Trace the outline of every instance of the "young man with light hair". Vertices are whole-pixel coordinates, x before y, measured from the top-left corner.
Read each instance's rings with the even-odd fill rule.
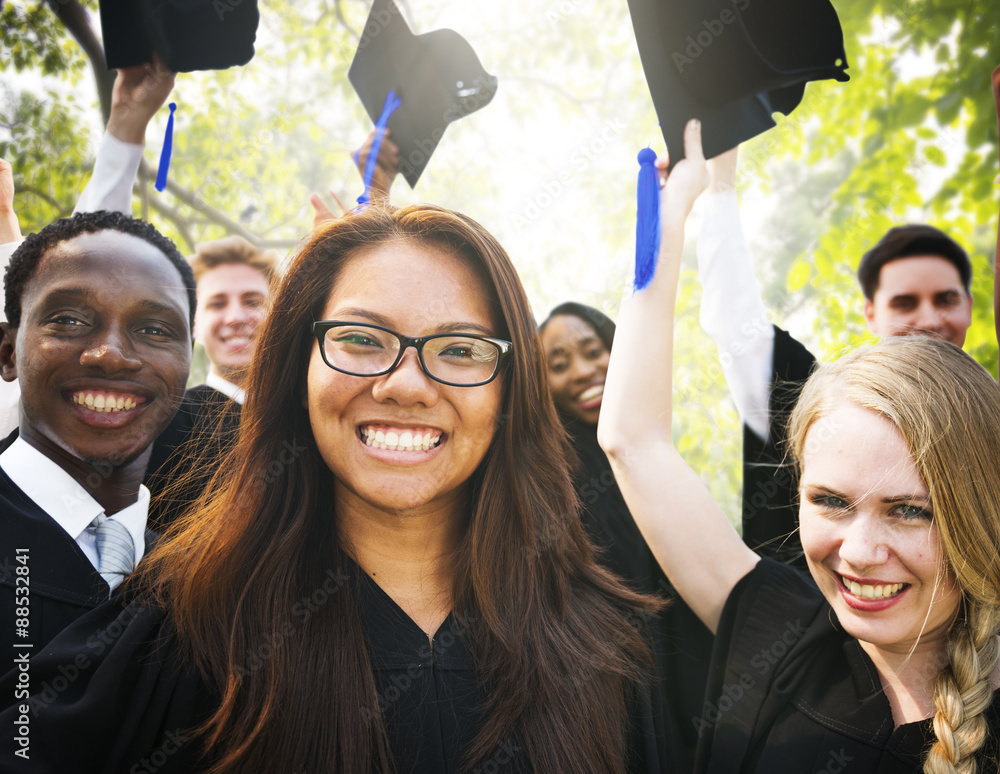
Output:
[[[149,464],[147,482],[152,491],[166,493],[154,503],[151,517],[156,528],[161,529],[175,519],[201,494],[215,470],[235,443],[245,392],[247,375],[254,355],[257,335],[266,315],[279,258],[277,251],[259,249],[240,236],[232,235],[197,245],[195,254],[188,259],[197,282],[197,298],[194,329],[195,340],[201,343],[210,362],[205,384],[190,388],[174,420],[156,442]],[[174,483],[183,480],[180,488]]]
[[[700,323],[716,342],[727,382],[743,423],[743,539],[751,548],[771,557],[803,566],[797,536],[797,494],[795,477],[785,462],[785,424],[802,386],[817,361],[810,351],[784,330],[770,323],[753,271],[749,252],[743,235],[736,193],[736,149],[709,161],[711,184],[705,198],[702,233],[698,243],[698,266],[703,288]],[[891,229],[862,258],[857,272],[864,298],[862,311],[870,331],[877,336],[928,335],[945,339],[961,347],[972,319],[971,263],[964,249],[942,231],[927,225],[907,225]]]

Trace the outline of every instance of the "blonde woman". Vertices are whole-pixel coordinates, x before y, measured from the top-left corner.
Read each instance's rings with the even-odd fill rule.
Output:
[[[598,431],[630,510],[668,576],[693,610],[716,635],[710,684],[702,713],[697,772],[996,772],[1000,714],[992,696],[1000,683],[997,634],[1000,629],[1000,391],[987,372],[954,345],[922,337],[905,337],[855,352],[811,377],[791,420],[791,449],[800,469],[800,531],[810,575],[757,556],[744,545],[702,483],[677,452],[671,440],[673,319],[685,219],[708,178],[696,121],[686,131],[686,159],[677,164],[663,187],[661,262],[652,283],[623,302]]]

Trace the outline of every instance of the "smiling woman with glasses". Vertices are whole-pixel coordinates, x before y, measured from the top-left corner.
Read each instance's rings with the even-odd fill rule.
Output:
[[[527,298],[506,252],[479,224],[457,213],[424,204],[394,211],[370,205],[314,232],[282,278],[257,344],[237,447],[198,506],[157,549],[130,588],[131,608],[102,610],[62,636],[32,668],[32,688],[57,678],[66,663],[76,663],[81,675],[32,725],[31,764],[50,770],[125,770],[170,748],[161,771],[521,772],[650,773],[671,769],[645,628],[659,603],[629,590],[597,564],[583,531],[567,464],[567,443],[546,385],[545,365]],[[107,632],[98,652],[87,644],[96,631]]]

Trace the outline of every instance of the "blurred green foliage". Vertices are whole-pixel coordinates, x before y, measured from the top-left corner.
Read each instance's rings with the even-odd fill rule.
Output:
[[[994,373],[998,364],[991,303],[997,211],[997,132],[988,76],[1000,57],[1000,26],[991,0],[834,0],[844,30],[851,82],[811,84],[799,109],[741,149],[740,190],[756,272],[772,317],[826,359],[867,338],[854,271],[860,257],[889,227],[905,222],[928,222],[952,234],[973,255],[976,305],[966,349]],[[431,201],[466,212],[487,226],[511,253],[540,320],[555,303],[574,298],[615,316],[632,249],[636,151],[647,144],[663,149],[624,4],[594,0],[462,0],[411,0],[400,3],[416,33],[452,25],[468,39],[501,86],[491,106],[451,126],[415,192],[397,182],[394,202]],[[299,240],[312,225],[308,193],[332,191],[350,207],[361,183],[347,152],[359,146],[371,126],[346,78],[368,12],[367,0],[269,0],[263,8],[257,57],[246,68],[180,75],[172,98],[179,104],[171,179],[262,238]],[[43,1],[7,0],[0,9],[0,154],[14,163],[18,213],[26,233],[70,212],[90,173],[102,126],[87,59]],[[713,345],[696,324],[700,293],[693,262],[696,216],[680,299],[675,433],[680,448],[732,517],[738,521],[741,433]],[[223,235],[223,227],[166,193],[148,217],[188,251],[195,242]],[[148,131],[146,158],[154,167],[166,121],[162,114]],[[81,3],[96,15],[96,0]]]

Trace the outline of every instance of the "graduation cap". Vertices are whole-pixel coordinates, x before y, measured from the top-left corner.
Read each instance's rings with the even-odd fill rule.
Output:
[[[259,16],[256,0],[100,0],[100,14],[107,64],[109,69],[139,65],[150,62],[154,49],[169,69],[175,72],[222,69],[245,64],[252,59]]]
[[[773,111],[789,114],[801,101],[807,81],[824,79],[849,80],[842,30],[836,12],[828,0],[658,0],[627,0],[645,75],[672,162],[683,157],[683,129],[689,118],[701,119],[703,147],[708,159],[774,127]]]
[[[415,186],[449,123],[472,113],[490,103],[497,89],[497,79],[485,71],[469,43],[452,29],[442,29],[414,36],[393,0],[374,0],[363,34],[349,72],[349,78],[370,117],[377,124],[390,91],[394,91],[401,105],[389,116],[387,126],[400,153],[400,171],[411,187]]]

